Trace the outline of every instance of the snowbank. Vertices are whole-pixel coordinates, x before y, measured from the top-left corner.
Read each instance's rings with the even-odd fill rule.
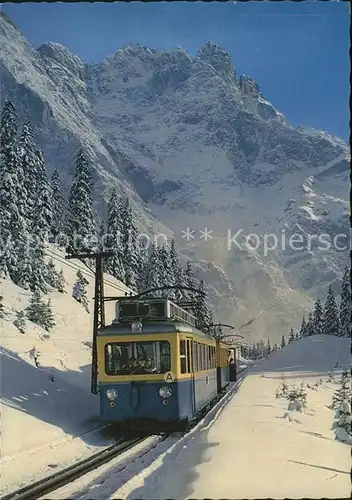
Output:
[[[66,282],[65,294],[52,290],[45,299],[51,299],[56,325],[49,334],[40,327],[28,321],[23,335],[13,324],[17,310],[23,310],[28,306],[31,293],[6,280],[1,280],[1,291],[6,317],[0,322],[0,356],[2,382],[1,386],[2,474],[1,488],[3,492],[29,482],[41,475],[51,473],[53,468],[61,467],[96,451],[109,443],[101,434],[92,432],[102,425],[99,420],[99,398],[90,393],[90,375],[94,281],[94,275],[79,261],[65,261],[64,253],[51,246],[48,249],[48,259],[52,257],[59,272],[62,268]],[[90,314],[71,296],[78,268],[88,281],[87,292]],[[119,296],[130,290],[109,275],[104,293]],[[115,307],[111,301],[107,306],[107,320],[112,320]],[[33,352],[38,353],[39,369],[34,365]]]

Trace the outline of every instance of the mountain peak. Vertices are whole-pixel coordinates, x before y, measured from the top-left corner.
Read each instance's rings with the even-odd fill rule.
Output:
[[[66,68],[74,74],[82,78],[83,74],[84,76],[85,65],[80,58],[72,53],[64,46],[58,43],[52,42],[44,43],[36,50],[43,58],[47,58],[60,64]]]
[[[201,47],[197,53],[196,58],[210,65],[214,68],[218,75],[222,77],[225,81],[235,81],[235,72],[232,64],[232,60],[229,54],[221,45],[215,44],[211,42],[207,42],[203,47]]]

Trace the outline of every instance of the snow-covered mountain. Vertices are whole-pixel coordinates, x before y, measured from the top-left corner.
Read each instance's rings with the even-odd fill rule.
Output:
[[[325,293],[330,282],[337,286],[348,256],[348,250],[318,248],[312,234],[329,233],[330,240],[339,233],[348,234],[348,186],[349,150],[344,142],[326,133],[289,125],[283,115],[263,96],[257,83],[249,77],[237,75],[230,57],[223,48],[208,42],[194,57],[178,47],[167,53],[138,45],[122,47],[99,64],[88,65],[58,43],[47,43],[35,50],[13,24],[1,13],[0,18],[0,69],[1,99],[11,96],[15,99],[21,118],[28,114],[32,119],[48,168],[59,167],[66,182],[72,177],[73,159],[79,147],[83,146],[94,165],[97,209],[104,214],[106,187],[115,181],[121,191],[130,196],[142,227],[153,228],[168,235],[173,232],[185,255],[196,263],[198,272],[210,285],[209,290],[222,319],[238,326],[279,298],[277,305],[244,332],[252,335],[277,337],[291,325],[297,326],[316,295]],[[312,244],[303,250],[284,249],[283,234],[287,238],[293,233],[300,233],[305,243],[310,236]],[[265,253],[262,235],[274,233],[279,241],[279,248]],[[261,236],[261,244],[249,249],[242,239],[251,233]],[[182,236],[187,227],[195,231],[189,242]],[[212,230],[211,237],[206,242],[199,231]],[[235,243],[230,240],[239,230],[243,230]],[[339,238],[338,245],[347,245],[347,239]],[[272,245],[275,236],[268,236],[268,244]]]

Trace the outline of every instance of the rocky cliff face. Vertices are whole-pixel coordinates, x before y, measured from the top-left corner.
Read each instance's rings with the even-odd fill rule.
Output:
[[[80,145],[86,149],[94,166],[98,211],[103,211],[106,187],[113,182],[131,198],[141,225],[169,235],[173,232],[185,255],[197,263],[198,272],[210,283],[209,291],[224,320],[237,326],[279,298],[279,302],[247,329],[245,334],[277,337],[291,325],[295,327],[317,293],[325,293],[326,285],[332,281],[337,288],[349,250],[327,249],[317,241],[318,234],[327,233],[331,241],[339,233],[348,233],[348,188],[349,150],[344,142],[323,132],[291,127],[280,112],[263,96],[257,83],[248,76],[237,75],[230,57],[224,48],[208,43],[193,57],[179,47],[167,53],[138,45],[122,47],[100,64],[87,65],[61,45],[53,43],[45,44],[35,51],[11,22],[0,15],[0,79],[2,99],[12,95],[19,104],[20,115],[28,114],[34,122],[38,139],[49,167],[59,166],[66,181],[72,174],[72,159]],[[283,244],[283,235],[289,236],[298,232],[305,242],[300,251]],[[275,249],[268,251],[264,243],[272,247],[276,236],[278,240]],[[183,231],[194,230],[188,242]],[[205,228],[212,232],[208,238],[203,237]],[[340,237],[339,247],[348,242]],[[240,231],[235,243],[231,238]]]

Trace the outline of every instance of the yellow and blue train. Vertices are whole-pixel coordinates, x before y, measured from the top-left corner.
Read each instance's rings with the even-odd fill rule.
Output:
[[[227,345],[208,336],[196,327],[197,323],[196,317],[170,300],[161,298],[143,300],[125,299],[117,302],[117,312],[115,321],[111,325],[100,328],[97,337],[98,380],[99,387],[101,416],[104,421],[113,422],[146,429],[148,424],[162,428],[166,426],[188,427],[201,413],[205,411],[229,383],[231,378],[230,363],[231,354]]]

